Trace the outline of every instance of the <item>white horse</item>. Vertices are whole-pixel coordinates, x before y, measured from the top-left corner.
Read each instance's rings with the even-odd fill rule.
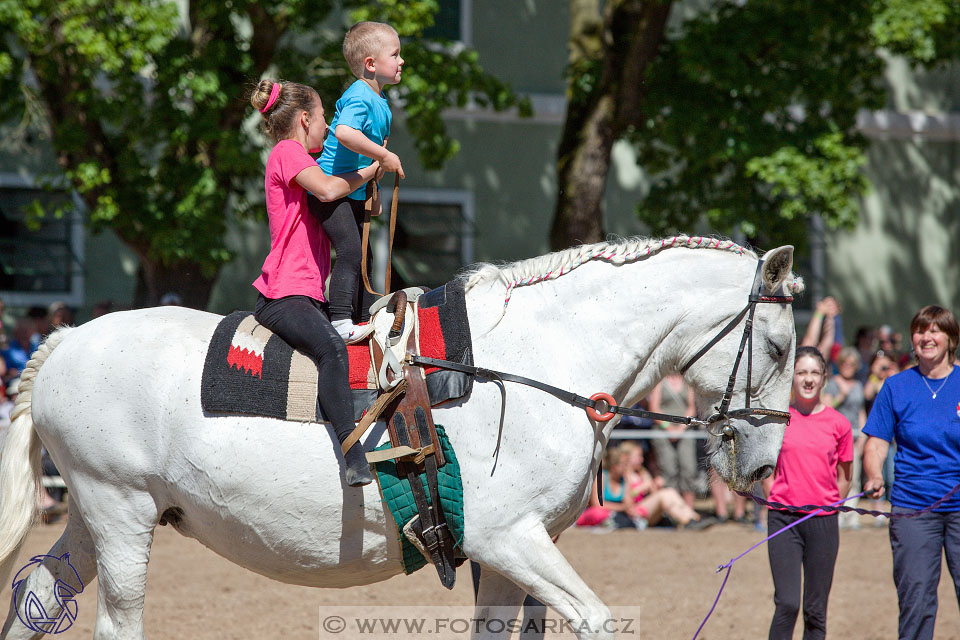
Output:
[[[45,444],[69,488],[69,519],[62,537],[47,554],[59,558],[66,552],[84,585],[99,575],[95,638],[140,638],[148,559],[155,528],[161,518],[222,556],[253,571],[289,584],[343,588],[383,580],[401,572],[400,548],[375,484],[353,489],[342,482],[342,459],[328,426],[264,418],[204,415],[200,405],[200,378],[206,348],[220,316],[182,308],[164,307],[110,314],[75,328],[57,330],[37,351],[26,368],[0,464],[0,578],[7,576],[35,516],[40,443]],[[758,256],[730,242],[683,236],[662,241],[638,239],[584,246],[498,268],[486,264],[466,276],[466,302],[476,364],[521,375],[585,395],[603,390],[625,406],[645,395],[665,373],[678,369],[743,309],[757,274]],[[495,384],[475,384],[468,398],[435,411],[435,422],[444,425],[461,464],[465,522],[463,552],[483,566],[476,613],[480,618],[494,606],[519,607],[526,591],[552,607],[590,638],[612,637],[602,626],[610,612],[561,555],[550,538],[571,526],[586,505],[614,420],[601,424],[544,392],[508,384],[506,416],[498,458],[493,458],[501,401]],[[790,304],[759,304],[754,324],[750,398],[758,405],[785,410],[796,338]],[[729,485],[743,489],[773,469],[784,433],[782,422],[753,418],[732,420],[711,460]],[[685,373],[709,414],[723,393],[737,353],[741,330],[726,335]],[[800,291],[803,284],[792,275],[792,246],[769,251],[760,272],[765,293]],[[56,563],[44,563],[32,572],[23,590],[37,594],[48,612],[55,612]],[[18,620],[13,601],[2,638],[38,638]],[[746,366],[740,366],[732,407],[745,406]],[[368,451],[386,439],[381,425],[365,438]]]

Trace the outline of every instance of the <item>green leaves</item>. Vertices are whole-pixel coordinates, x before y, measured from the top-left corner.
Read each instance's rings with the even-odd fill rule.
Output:
[[[862,172],[866,157],[860,148],[844,144],[840,133],[830,133],[814,140],[815,153],[808,155],[793,146],[782,147],[769,156],[752,158],[746,162],[746,175],[757,177],[768,185],[770,197],[779,203],[779,215],[786,220],[801,218],[809,212],[829,211],[831,215],[825,219],[833,228],[851,228],[857,223],[859,196],[866,192],[869,185]]]
[[[446,133],[440,114],[449,105],[464,105],[470,99],[502,109],[519,103],[508,87],[482,72],[475,52],[444,47],[430,48],[418,39],[438,8],[436,0],[383,0],[374,4],[359,0],[226,0],[219,2],[156,0],[0,0],[0,27],[9,37],[0,40],[0,116],[37,127],[37,117],[50,118],[51,141],[63,175],[87,204],[89,225],[95,230],[111,228],[143,259],[158,265],[193,264],[208,278],[232,257],[225,244],[226,227],[242,216],[263,217],[262,158],[266,142],[251,127],[259,117],[248,105],[249,90],[264,75],[312,84],[327,99],[330,118],[333,100],[352,79],[340,49],[348,17],[388,21],[403,35],[418,38],[403,49],[408,63],[398,102],[405,107],[425,165],[437,168],[460,148]],[[37,210],[36,217],[58,212]]]
[[[877,11],[870,29],[878,45],[918,61],[926,63],[956,55],[958,51],[957,31],[960,26],[960,4],[955,0],[878,0],[876,7]]]

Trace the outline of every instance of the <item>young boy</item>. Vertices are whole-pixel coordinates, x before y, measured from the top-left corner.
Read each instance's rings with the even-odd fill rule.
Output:
[[[398,156],[386,149],[392,118],[389,104],[383,90],[385,86],[399,83],[403,64],[398,33],[385,23],[361,22],[350,28],[344,39],[343,48],[344,56],[357,79],[343,94],[336,104],[336,111],[330,127],[335,136],[329,135],[318,163],[328,175],[356,171],[378,160],[384,171],[397,172],[402,179],[404,173]],[[368,307],[361,281],[361,236],[365,188],[361,188],[336,201],[323,203],[313,198],[309,199],[310,211],[317,215],[337,254],[329,282],[329,308],[332,324],[342,338],[349,343],[361,340],[369,334],[370,326],[358,326],[354,321],[366,321]]]

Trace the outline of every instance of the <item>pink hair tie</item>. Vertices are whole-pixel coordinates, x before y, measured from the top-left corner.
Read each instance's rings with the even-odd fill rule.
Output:
[[[265,106],[259,110],[261,113],[265,113],[275,102],[279,94],[280,88],[280,83],[275,82],[272,87],[269,98]]]

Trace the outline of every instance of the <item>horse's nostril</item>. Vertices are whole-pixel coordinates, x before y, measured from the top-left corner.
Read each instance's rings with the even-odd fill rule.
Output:
[[[774,466],[770,465],[764,465],[755,470],[751,477],[751,482],[757,482],[762,480],[766,478],[771,475],[774,471]]]

